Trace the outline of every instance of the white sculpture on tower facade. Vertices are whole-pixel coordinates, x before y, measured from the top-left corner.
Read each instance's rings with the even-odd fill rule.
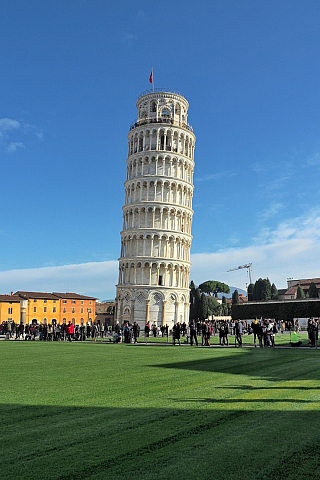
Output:
[[[121,234],[121,255],[119,259],[119,275],[116,298],[116,318],[120,324],[127,321],[131,323],[137,321],[142,329],[147,322],[172,327],[173,323],[189,321],[189,284],[192,211],[195,134],[187,121],[188,103],[184,96],[173,91],[157,89],[143,93],[138,99],[136,104],[138,113],[137,120],[131,125],[128,137],[127,175],[125,185],[125,203],[123,207],[123,228]]]

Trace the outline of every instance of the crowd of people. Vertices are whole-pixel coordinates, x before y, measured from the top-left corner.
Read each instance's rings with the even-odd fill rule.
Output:
[[[41,341],[82,341],[90,339],[94,341],[99,337],[104,338],[108,333],[108,328],[103,324],[90,323],[78,325],[74,325],[70,322],[66,323],[55,323],[25,324],[16,324],[14,321],[10,322],[5,321],[0,326],[0,334],[5,335],[9,338],[19,340],[35,340],[36,338]]]
[[[260,318],[249,322],[244,320],[221,320],[191,321],[187,324],[178,322],[170,329],[168,324],[160,326],[147,322],[144,327],[143,335],[146,342],[150,336],[157,337],[172,337],[173,344],[181,345],[181,337],[185,338],[184,342],[198,346],[200,337],[202,346],[210,346],[210,340],[212,336],[219,336],[219,346],[229,346],[229,336],[233,335],[235,345],[242,347],[244,334],[253,335],[254,345],[261,347],[273,347],[275,343],[275,333],[290,332],[290,346],[301,346],[302,343],[299,338],[300,325],[298,320],[292,323],[282,321],[278,322]],[[33,340],[37,339],[41,341],[80,341],[102,339],[108,336],[113,343],[137,343],[141,333],[139,324],[135,321],[132,325],[127,321],[121,326],[117,321],[111,333],[111,328],[103,324],[91,323],[76,325],[63,323],[17,324],[13,321],[9,322],[5,321],[0,326],[0,333],[12,339]],[[319,325],[319,319],[309,318],[307,325],[309,343],[310,347],[317,346]]]

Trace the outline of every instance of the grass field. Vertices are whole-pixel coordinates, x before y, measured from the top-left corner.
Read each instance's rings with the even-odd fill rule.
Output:
[[[320,350],[237,348],[199,348],[187,346],[103,344],[50,342],[2,342],[0,346],[1,372],[0,388],[1,418],[0,442],[1,454],[0,478],[6,480],[145,479],[270,479],[274,480],[320,478]]]

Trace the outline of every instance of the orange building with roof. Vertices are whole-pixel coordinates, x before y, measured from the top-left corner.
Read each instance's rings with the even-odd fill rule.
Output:
[[[18,291],[15,295],[22,299],[27,300],[26,319],[26,323],[69,323],[69,321],[76,325],[80,325],[82,323],[93,322],[95,318],[95,304],[96,298],[81,295],[74,293],[52,293],[34,292]]]
[[[96,298],[92,297],[85,296],[74,293],[53,293],[60,301],[60,323],[68,323],[69,321],[76,325],[84,324],[88,322],[93,323],[95,316],[95,306]]]

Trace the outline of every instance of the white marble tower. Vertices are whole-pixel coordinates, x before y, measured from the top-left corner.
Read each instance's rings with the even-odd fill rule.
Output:
[[[137,120],[131,125],[128,137],[127,175],[125,185],[125,203],[123,207],[123,228],[121,234],[121,255],[119,259],[119,275],[116,298],[116,318],[120,323],[137,321],[142,328],[147,321],[159,325],[168,324],[170,328],[176,322],[189,322],[189,284],[192,211],[194,156],[195,135],[187,120],[188,103],[182,94],[168,90],[156,89],[142,93],[137,100]]]

